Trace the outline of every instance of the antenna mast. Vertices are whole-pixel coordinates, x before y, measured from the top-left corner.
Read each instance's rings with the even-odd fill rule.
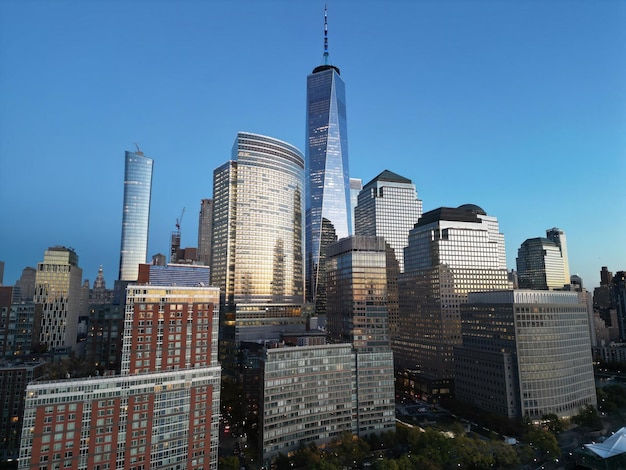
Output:
[[[325,3],[324,18],[324,65],[328,65],[329,52],[328,51],[328,32],[327,11],[327,7]]]

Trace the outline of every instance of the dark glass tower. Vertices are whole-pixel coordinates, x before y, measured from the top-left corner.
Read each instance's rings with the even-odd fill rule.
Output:
[[[119,275],[118,280],[133,281],[138,279],[139,264],[145,263],[147,256],[149,218],[153,164],[153,160],[147,157],[138,149],[137,152],[125,152],[125,166],[123,212]]]
[[[306,265],[307,301],[314,302],[317,313],[324,314],[326,309],[325,278],[325,247],[329,243],[352,234],[350,211],[350,183],[348,161],[346,108],[345,99],[345,85],[340,76],[339,68],[329,64],[327,29],[327,16],[325,10],[324,35],[324,64],[316,67],[307,78],[306,177]]]

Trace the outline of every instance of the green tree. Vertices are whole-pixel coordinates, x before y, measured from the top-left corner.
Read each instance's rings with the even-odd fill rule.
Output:
[[[572,421],[577,424],[584,427],[594,430],[598,430],[602,428],[602,422],[600,417],[597,412],[596,408],[591,405],[588,405],[580,409],[578,414],[572,417]]]
[[[542,416],[543,426],[549,431],[556,435],[557,435],[564,430],[564,425],[557,415],[553,413],[549,413],[551,414],[546,414]]]
[[[240,466],[239,465],[239,458],[235,456],[228,456],[224,457],[219,457],[219,466],[220,470],[239,470]]]
[[[528,428],[524,439],[533,447],[539,450],[542,454],[543,458],[557,458],[560,454],[560,449],[556,437],[551,432],[535,426]]]

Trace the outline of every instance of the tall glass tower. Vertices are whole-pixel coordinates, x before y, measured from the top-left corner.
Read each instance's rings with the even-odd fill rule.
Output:
[[[307,301],[315,302],[316,313],[325,313],[326,306],[325,281],[325,248],[327,244],[351,234],[350,182],[348,160],[345,85],[340,76],[340,69],[329,64],[327,25],[327,16],[325,10],[324,35],[324,64],[316,67],[307,78],[306,145],[306,263]]]
[[[125,151],[125,166],[123,212],[119,275],[119,280],[134,281],[138,279],[138,272],[139,264],[145,263],[147,258],[148,233],[153,164],[153,160],[145,156],[138,148],[136,152]]]

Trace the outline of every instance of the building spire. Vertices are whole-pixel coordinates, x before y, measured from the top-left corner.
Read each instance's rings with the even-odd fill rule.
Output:
[[[328,32],[327,11],[327,7],[325,3],[324,16],[324,55],[323,53],[324,59],[324,65],[328,65],[329,52],[328,51]]]

